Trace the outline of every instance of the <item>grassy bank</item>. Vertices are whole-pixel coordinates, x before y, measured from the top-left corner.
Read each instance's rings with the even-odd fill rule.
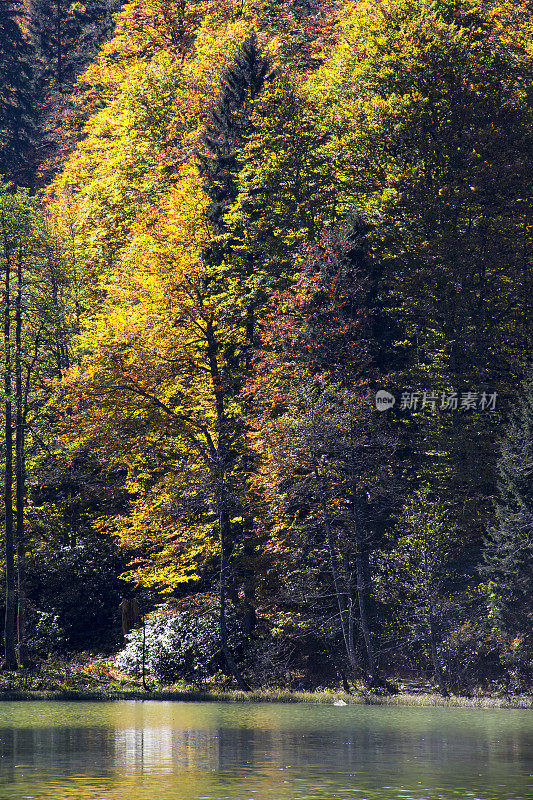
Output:
[[[231,690],[159,690],[125,689],[121,690],[103,688],[90,690],[78,689],[69,689],[42,691],[34,690],[0,690],[0,701],[83,701],[88,702],[130,700],[156,701],[207,702],[236,702],[259,703],[265,702],[352,705],[408,706],[417,707],[451,707],[497,709],[533,709],[533,698],[529,696],[483,696],[467,697],[451,695],[448,699],[433,693],[416,694],[402,693],[395,695],[381,695],[370,692],[359,692],[349,695],[343,691],[327,690],[312,692],[292,692],[287,690],[263,689],[246,692]]]
[[[388,694],[381,690],[370,690],[360,684],[351,695],[340,689],[326,689],[315,691],[293,691],[283,688],[255,689],[249,692],[233,690],[212,684],[202,689],[185,684],[164,688],[149,683],[145,689],[141,680],[119,672],[114,669],[112,660],[88,655],[73,661],[47,661],[30,670],[20,670],[16,672],[0,672],[0,701],[36,700],[43,701],[102,701],[133,700],[225,702],[256,702],[330,704],[347,705],[356,704],[398,706],[533,709],[533,697],[524,694],[512,695],[501,692],[492,694],[485,693],[467,697],[453,695],[447,699],[433,692],[428,686],[400,685],[398,694]]]

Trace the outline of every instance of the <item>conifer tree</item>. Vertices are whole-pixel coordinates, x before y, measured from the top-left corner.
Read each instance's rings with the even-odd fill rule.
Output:
[[[204,261],[215,277],[228,251],[224,213],[237,196],[237,182],[239,170],[239,147],[243,144],[249,125],[254,102],[262,88],[270,63],[261,53],[254,32],[244,42],[234,62],[223,74],[220,97],[201,140],[205,150],[197,154],[200,173],[203,177],[205,190],[211,202],[206,213],[212,229],[212,236],[203,253]],[[228,645],[225,608],[229,579],[228,555],[232,541],[231,519],[232,515],[231,488],[228,476],[235,457],[230,443],[238,438],[228,408],[233,390],[240,382],[233,372],[236,366],[231,358],[221,358],[221,342],[217,339],[216,320],[209,320],[205,328],[209,367],[214,392],[218,435],[215,484],[215,491],[220,537],[220,632],[222,647],[226,660],[241,689],[247,688]]]
[[[224,73],[221,83],[221,93],[201,140],[204,150],[197,153],[200,172],[204,179],[206,192],[212,202],[207,215],[216,233],[221,234],[225,228],[223,217],[224,213],[237,196],[237,180],[240,167],[238,151],[243,144],[250,127],[250,117],[254,102],[261,91],[269,68],[269,61],[261,52],[254,32],[244,42],[235,62]],[[215,257],[213,250],[210,257]]]
[[[0,173],[20,180],[27,176],[20,174],[26,150],[32,138],[32,61],[33,53],[32,48],[24,36],[20,23],[22,4],[19,0],[0,0]]]
[[[496,507],[498,523],[485,541],[483,572],[489,581],[489,604],[493,621],[509,633],[515,634],[528,629],[528,618],[533,612],[532,598],[533,582],[533,370],[530,370],[525,386],[525,392],[511,418],[501,449],[501,454],[498,464],[500,497]]]
[[[42,61],[43,75],[53,77],[58,87],[71,80],[79,71],[76,55],[82,36],[83,29],[92,22],[99,20],[106,21],[107,5],[106,0],[94,0],[84,4],[67,2],[67,0],[34,0],[32,7],[32,31],[36,49]]]

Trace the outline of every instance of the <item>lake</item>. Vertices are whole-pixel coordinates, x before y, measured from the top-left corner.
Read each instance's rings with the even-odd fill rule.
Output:
[[[314,705],[145,702],[124,701],[104,703],[0,702],[0,799],[113,800],[409,800],[532,800],[533,713],[528,711],[356,706],[339,707]]]

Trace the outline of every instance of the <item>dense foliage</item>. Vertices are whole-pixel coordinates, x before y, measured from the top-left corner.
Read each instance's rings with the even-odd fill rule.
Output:
[[[147,668],[164,684],[225,674],[244,689],[258,682],[315,685],[360,680],[387,688],[394,677],[432,678],[442,694],[499,686],[522,691],[531,682],[532,400],[531,184],[533,143],[532,16],[528,4],[474,0],[363,0],[296,2],[191,0],[67,3],[36,0],[27,7],[1,0],[0,172],[39,191],[1,185],[0,242],[4,328],[5,662],[10,669],[48,651],[118,648],[120,598],[142,598],[143,615],[167,601],[169,610],[122,623],[128,642],[116,663],[135,672],[145,639]]]
[[[199,684],[219,668],[221,645],[217,614],[209,611],[197,615],[186,611],[176,611],[172,613],[162,614],[156,612],[146,619],[144,629],[135,629],[127,635],[127,643],[117,656],[115,664],[118,669],[131,674],[139,674],[143,668],[143,649],[146,672],[163,684],[172,684],[184,680]],[[236,620],[233,620],[231,642],[234,648],[242,649],[242,635],[239,636]]]

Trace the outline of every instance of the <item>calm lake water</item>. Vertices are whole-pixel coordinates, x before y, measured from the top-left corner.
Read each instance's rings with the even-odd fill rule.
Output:
[[[0,798],[82,800],[430,800],[533,800],[533,713],[529,711],[316,706],[310,705],[129,702],[103,703],[18,703],[0,703]]]

